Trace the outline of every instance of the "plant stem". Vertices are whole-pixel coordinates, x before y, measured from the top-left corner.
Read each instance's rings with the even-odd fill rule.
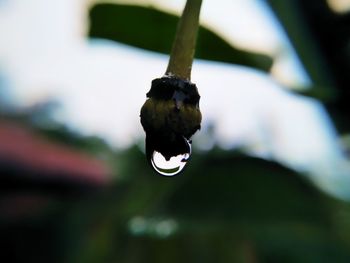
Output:
[[[167,69],[165,75],[175,76],[185,80],[190,80],[191,76],[191,71],[192,65],[195,49],[198,27],[199,27],[199,17],[202,0],[187,0],[186,4],[181,17],[179,21],[176,34],[171,53]]]

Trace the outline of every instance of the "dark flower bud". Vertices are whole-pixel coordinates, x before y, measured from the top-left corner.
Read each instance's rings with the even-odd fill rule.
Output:
[[[199,104],[200,96],[195,84],[185,80],[175,77],[170,77],[166,76],[152,81],[152,85],[150,90],[147,94],[148,98],[141,109],[141,122],[146,134],[146,152],[148,160],[154,151],[160,152],[167,161],[173,156],[190,152],[188,141],[195,132],[200,129],[201,119],[201,113],[199,109]]]

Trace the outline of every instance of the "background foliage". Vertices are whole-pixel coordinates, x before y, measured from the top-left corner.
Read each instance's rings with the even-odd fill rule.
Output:
[[[24,192],[38,194],[45,197],[47,204],[43,210],[17,219],[0,214],[0,231],[4,258],[11,258],[13,262],[121,262],[125,263],[140,262],[281,262],[291,263],[350,262],[350,204],[333,198],[321,192],[302,175],[277,163],[247,156],[238,151],[227,151],[216,147],[209,152],[196,152],[184,174],[172,179],[156,176],[145,160],[145,156],[137,145],[123,152],[115,152],[103,141],[97,138],[84,138],[63,127],[36,127],[40,133],[53,140],[102,158],[112,166],[116,177],[112,184],[102,189],[79,192],[71,191],[48,191],[42,187],[24,186]],[[314,84],[308,95],[323,99],[342,133],[350,132],[347,120],[348,112],[348,51],[342,44],[347,37],[347,15],[341,16],[331,12],[324,1],[280,1],[268,0],[287,32]],[[177,17],[149,8],[112,4],[98,4],[91,9],[89,37],[104,38],[162,53],[169,53],[176,26]],[[263,54],[254,54],[234,47],[208,29],[200,28],[196,57],[206,59],[238,64],[269,71],[273,59]],[[33,115],[22,117],[31,123]],[[15,192],[20,188],[6,189]]]

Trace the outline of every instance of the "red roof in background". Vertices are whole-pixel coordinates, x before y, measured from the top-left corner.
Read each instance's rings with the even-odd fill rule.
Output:
[[[105,163],[87,154],[74,149],[49,140],[45,137],[41,136],[31,129],[22,125],[16,123],[5,121],[0,121],[0,160],[13,163],[29,169],[40,171],[46,177],[55,176],[59,175],[63,179],[68,179],[68,181],[81,181],[85,183],[96,185],[105,184],[110,180],[110,171]]]

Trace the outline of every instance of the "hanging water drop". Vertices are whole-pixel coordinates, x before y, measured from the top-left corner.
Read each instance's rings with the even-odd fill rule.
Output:
[[[154,150],[151,156],[150,157],[150,161],[154,170],[161,175],[166,176],[174,176],[178,174],[183,170],[186,165],[188,160],[189,160],[191,153],[191,144],[186,139],[185,141],[188,146],[188,152],[169,157],[164,157],[162,153],[159,152]]]

